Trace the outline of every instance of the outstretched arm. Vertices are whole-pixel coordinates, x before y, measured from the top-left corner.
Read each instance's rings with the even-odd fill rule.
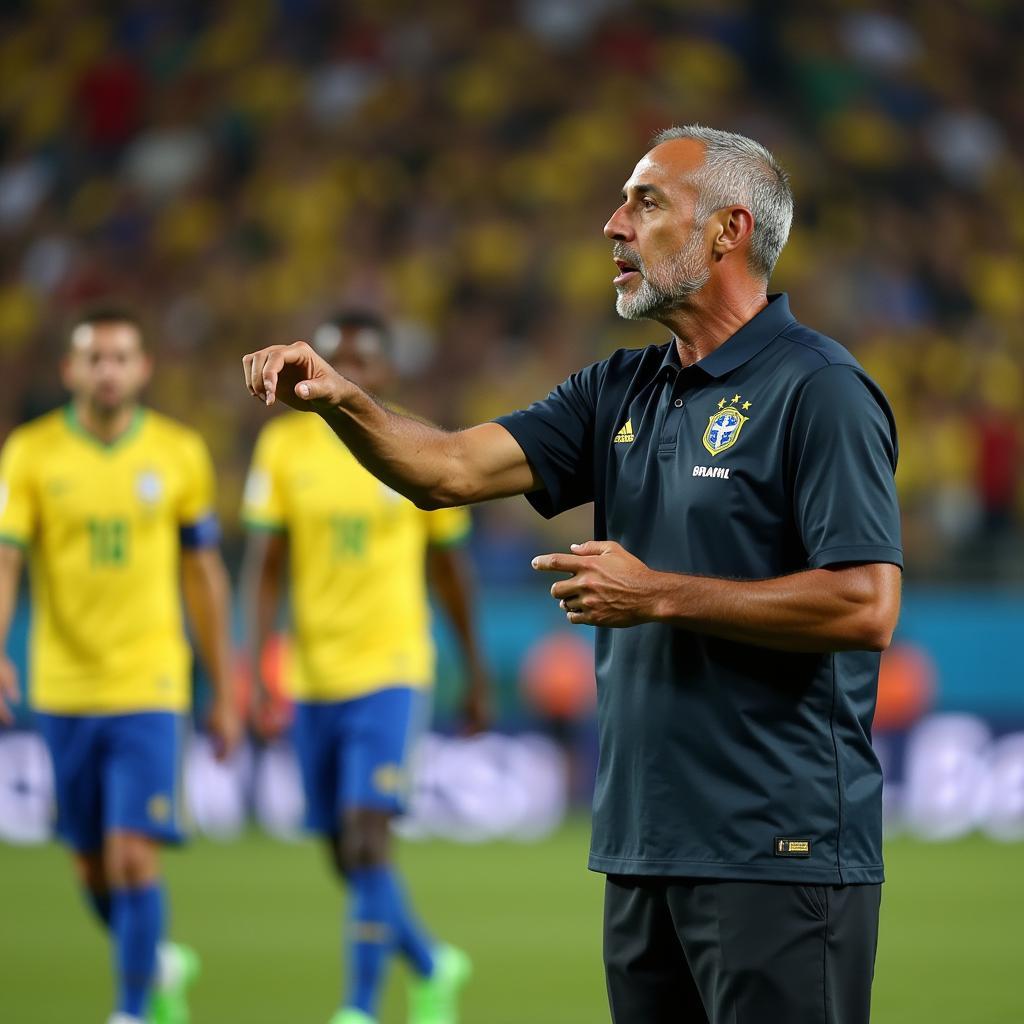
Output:
[[[243,357],[246,384],[251,394],[271,406],[278,399],[295,409],[316,412],[325,420],[368,471],[421,508],[432,509],[462,505],[539,490],[542,485],[517,442],[502,426],[490,423],[451,433],[416,419],[392,412],[335,370],[304,341],[285,346],[272,346]]]

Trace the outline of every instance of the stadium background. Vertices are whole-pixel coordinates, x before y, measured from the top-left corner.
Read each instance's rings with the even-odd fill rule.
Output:
[[[652,130],[690,120],[743,131],[769,145],[793,174],[798,218],[772,285],[789,291],[798,316],[848,344],[890,395],[901,429],[900,485],[907,561],[905,613],[885,674],[879,722],[893,840],[875,1016],[881,1021],[1024,1020],[1024,999],[1012,966],[1024,951],[1024,886],[1020,864],[1024,823],[1024,255],[1024,11],[1016,2],[898,3],[630,2],[626,0],[521,0],[505,4],[365,2],[6,2],[0,9],[0,431],[63,401],[56,372],[67,316],[92,301],[117,299],[144,313],[159,363],[149,402],[201,429],[216,457],[229,563],[236,568],[240,547],[237,507],[252,440],[266,413],[242,393],[238,357],[255,346],[308,335],[321,316],[346,303],[380,310],[396,321],[404,404],[451,427],[479,421],[539,397],[570,371],[619,347],[661,340],[656,327],[619,321],[612,308],[608,251],[598,232]],[[585,828],[573,818],[535,845],[411,843],[406,858],[437,918],[478,948],[481,965],[470,1021],[603,1021],[598,949],[599,886],[583,872]],[[275,1020],[255,966],[261,956],[296,1019],[318,1019],[333,993],[335,920],[322,920],[327,881],[309,849],[247,834],[225,847],[205,844],[173,862],[177,919],[213,961],[197,997],[197,1020]],[[594,752],[586,711],[586,654],[559,633],[559,616],[529,572],[529,556],[590,535],[587,509],[545,525],[517,500],[476,510],[473,547],[488,656],[499,688],[503,732],[542,731],[571,752],[578,799]],[[55,850],[0,848],[0,1016],[21,1022],[65,1020],[70,1007],[103,1007],[101,955]],[[34,799],[23,759],[0,764],[0,823],[5,831]],[[464,811],[484,837],[478,806],[500,802],[496,765],[513,763],[503,747],[485,764],[491,782]],[[438,726],[449,729],[457,673],[442,639]],[[39,993],[55,966],[70,983]],[[263,929],[243,925],[255,899]],[[22,607],[13,640],[20,652],[26,623]]]

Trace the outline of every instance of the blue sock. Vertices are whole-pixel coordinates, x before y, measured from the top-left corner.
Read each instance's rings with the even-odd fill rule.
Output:
[[[111,892],[112,913],[111,920],[113,934],[118,994],[117,1008],[119,1012],[138,1017],[144,1016],[147,999],[156,971],[157,947],[163,932],[165,907],[163,888],[158,882],[141,888],[116,889]]]
[[[346,1005],[357,1008],[372,1017],[376,1017],[376,1007],[383,984],[389,959],[394,949],[396,938],[394,926],[393,904],[389,879],[390,869],[386,867],[370,867],[353,870],[348,877],[351,901],[348,928],[348,968]]]
[[[434,965],[433,956],[433,944],[408,904],[398,874],[393,868],[388,868],[388,875],[392,892],[391,896],[395,926],[397,946],[416,973],[425,977],[432,974]]]
[[[109,929],[111,925],[112,901],[110,892],[99,892],[90,888],[85,888],[84,893],[86,900],[96,916],[105,928]]]

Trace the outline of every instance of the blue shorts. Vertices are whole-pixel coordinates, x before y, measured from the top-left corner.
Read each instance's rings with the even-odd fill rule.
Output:
[[[103,715],[59,715],[36,713],[36,724],[49,749],[53,766],[57,806],[57,833],[75,851],[92,854],[102,849],[104,837],[112,831],[128,831],[145,835],[169,844],[182,841],[180,797],[181,764],[185,717],[168,711]]]
[[[306,797],[306,828],[328,836],[338,832],[345,811],[351,808],[371,808],[397,814],[402,811],[408,786],[406,758],[428,702],[420,690],[408,687],[396,687],[378,690],[365,696],[338,702],[296,702],[293,735]]]

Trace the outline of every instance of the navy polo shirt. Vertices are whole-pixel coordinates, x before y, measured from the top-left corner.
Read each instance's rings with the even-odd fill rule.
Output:
[[[542,401],[498,420],[518,441],[544,487],[526,497],[544,517],[593,500],[595,539],[612,539],[656,570],[746,580],[763,579],[841,563],[902,562],[899,515],[894,486],[897,446],[894,418],[883,394],[844,347],[797,322],[781,294],[708,357],[683,369],[674,343],[622,351],[573,375]],[[600,749],[590,867],[608,873],[844,884],[883,881],[881,771],[870,741],[880,655],[871,652],[791,653],[739,643],[651,622],[629,628],[596,630]]]

